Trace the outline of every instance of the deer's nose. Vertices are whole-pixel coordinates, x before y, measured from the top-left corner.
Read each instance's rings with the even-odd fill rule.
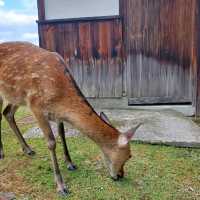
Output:
[[[124,171],[122,170],[115,176],[111,178],[115,181],[117,181],[123,178],[124,176]]]
[[[124,172],[123,167],[118,173],[118,175],[116,175],[120,178],[123,178],[124,176]]]
[[[124,177],[124,176],[120,174],[121,175],[118,174],[114,177],[111,178],[115,181],[118,181]]]
[[[111,178],[115,181],[118,181],[120,178],[120,176],[118,175],[117,175],[114,177]]]
[[[117,175],[118,179],[120,179],[124,177],[124,174],[119,174]]]

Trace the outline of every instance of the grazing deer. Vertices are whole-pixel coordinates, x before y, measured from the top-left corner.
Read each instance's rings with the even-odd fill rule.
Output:
[[[103,113],[99,116],[90,105],[81,93],[74,80],[65,66],[64,60],[59,55],[40,48],[29,43],[17,42],[0,43],[0,97],[0,110],[1,112],[3,99],[6,99],[9,104],[5,109],[3,113],[17,137],[25,153],[31,155],[34,153],[25,141],[16,124],[14,119],[14,115],[18,107],[22,105],[28,106],[42,130],[48,146],[53,164],[54,174],[58,192],[64,195],[68,193],[67,189],[63,181],[60,171],[55,150],[56,148],[56,142],[49,123],[48,115],[60,122],[58,126],[59,134],[61,137],[64,148],[65,158],[68,163],[69,169],[76,169],[70,158],[67,147],[64,135],[64,130],[63,121],[69,122],[90,138],[99,146],[103,153],[106,165],[112,178],[116,180],[124,176],[123,168],[125,163],[131,156],[129,142],[139,125],[126,133],[121,133],[109,124],[107,117]],[[3,146],[1,140],[1,131],[0,133],[0,158],[3,158]]]

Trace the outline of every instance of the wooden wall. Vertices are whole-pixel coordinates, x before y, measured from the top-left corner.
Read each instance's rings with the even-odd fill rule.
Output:
[[[76,21],[72,22],[50,23],[39,24],[40,46],[49,50],[58,52],[63,56],[66,62],[79,86],[87,97],[121,97],[122,95],[123,78],[122,39],[122,25],[120,19],[109,19],[105,20],[100,20],[87,22],[87,21],[80,22]]]
[[[153,103],[171,103],[192,102],[194,95],[194,84],[196,76],[194,72],[194,53],[195,21],[195,14],[196,0],[127,0],[125,1],[121,1],[121,14],[124,19],[124,43],[126,48],[127,58],[127,90],[129,98],[135,98],[136,103],[152,102]]]
[[[44,0],[38,0],[39,10],[39,25],[40,45],[50,50],[59,52],[63,56],[67,63],[84,94],[89,97],[107,97],[118,98],[127,95],[131,104],[156,103],[191,103],[196,106],[198,115],[200,113],[200,47],[199,43],[200,39],[200,0],[120,0],[120,17],[111,19],[99,20],[94,19],[83,21],[76,20],[72,22],[62,21],[53,22],[45,21]]]
[[[194,27],[195,25],[195,18],[196,0],[126,0],[122,2],[124,4],[121,10],[124,20],[124,30],[126,35],[125,40],[127,48],[129,53],[136,53],[140,52],[148,56],[152,56],[158,59],[163,60],[169,60],[179,64],[188,66],[192,60],[191,53],[192,41],[194,37],[195,31]]]

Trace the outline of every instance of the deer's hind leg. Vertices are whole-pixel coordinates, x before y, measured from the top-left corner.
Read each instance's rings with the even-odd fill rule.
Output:
[[[18,107],[11,104],[9,104],[5,109],[3,112],[3,114],[9,124],[10,128],[12,129],[16,136],[22,148],[24,153],[30,156],[34,155],[35,153],[29,146],[26,142],[21,133],[17,125],[15,120],[14,115]]]
[[[61,122],[56,123],[58,124],[58,132],[61,139],[62,145],[63,145],[64,157],[65,161],[67,164],[67,166],[68,170],[73,171],[77,169],[76,165],[74,165],[71,159],[68,149],[66,141],[64,128],[64,124],[65,123]]]
[[[0,160],[4,158],[3,148],[2,137],[1,132],[1,128],[2,114],[3,100],[1,96],[0,97]]]

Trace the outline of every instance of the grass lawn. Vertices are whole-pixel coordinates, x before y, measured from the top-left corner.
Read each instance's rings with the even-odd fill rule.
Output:
[[[77,171],[71,172],[68,171],[63,161],[62,146],[58,139],[57,152],[62,173],[71,193],[67,199],[72,200],[196,200],[200,199],[200,149],[177,148],[164,146],[141,144],[133,142],[131,145],[133,157],[126,165],[126,177],[121,182],[113,182],[110,178],[102,163],[99,149],[88,139],[82,136],[67,139],[72,158],[78,167]],[[62,199],[56,193],[48,150],[44,139],[29,139],[28,142],[37,153],[32,159],[23,154],[17,141],[12,132],[8,127],[7,123],[3,119],[3,141],[4,145],[5,159],[0,162],[0,192],[14,192],[19,199],[34,200],[53,200]],[[22,118],[28,114],[25,109],[20,109],[16,115],[17,119]],[[25,125],[21,124],[20,128],[24,132],[31,125]]]

